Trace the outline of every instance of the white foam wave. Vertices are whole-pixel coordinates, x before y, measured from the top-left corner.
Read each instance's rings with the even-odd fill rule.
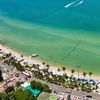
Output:
[[[83,3],[84,1],[83,0],[79,2],[79,0],[77,0],[64,6],[66,8],[73,6],[77,6]]]
[[[77,2],[78,1],[74,1],[74,2],[68,4],[63,7],[67,8],[71,6]]]
[[[75,6],[77,6],[83,3],[85,1],[80,1],[80,2],[74,5]]]

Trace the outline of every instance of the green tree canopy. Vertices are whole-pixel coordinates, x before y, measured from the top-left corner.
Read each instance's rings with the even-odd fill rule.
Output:
[[[37,100],[32,94],[29,90],[24,90],[24,91],[20,89],[20,90],[10,92],[6,93],[1,93],[0,96],[0,100]]]

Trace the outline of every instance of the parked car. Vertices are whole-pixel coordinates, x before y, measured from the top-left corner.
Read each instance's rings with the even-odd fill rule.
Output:
[[[92,98],[92,96],[90,95],[88,95],[85,97]]]

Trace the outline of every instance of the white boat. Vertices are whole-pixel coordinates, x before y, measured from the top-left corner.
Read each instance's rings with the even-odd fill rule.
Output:
[[[40,56],[36,53],[34,53],[31,55],[31,57],[35,57]]]

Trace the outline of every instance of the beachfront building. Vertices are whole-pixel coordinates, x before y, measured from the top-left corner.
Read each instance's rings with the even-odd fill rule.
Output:
[[[15,56],[11,56],[14,57],[15,60],[19,62],[22,62],[24,59],[21,57]]]
[[[51,69],[49,69],[48,72],[52,72],[53,75],[57,75],[62,76],[64,75],[64,72],[62,71],[59,72],[59,71]]]
[[[5,50],[0,50],[0,53],[5,54],[9,54],[11,53]]]

